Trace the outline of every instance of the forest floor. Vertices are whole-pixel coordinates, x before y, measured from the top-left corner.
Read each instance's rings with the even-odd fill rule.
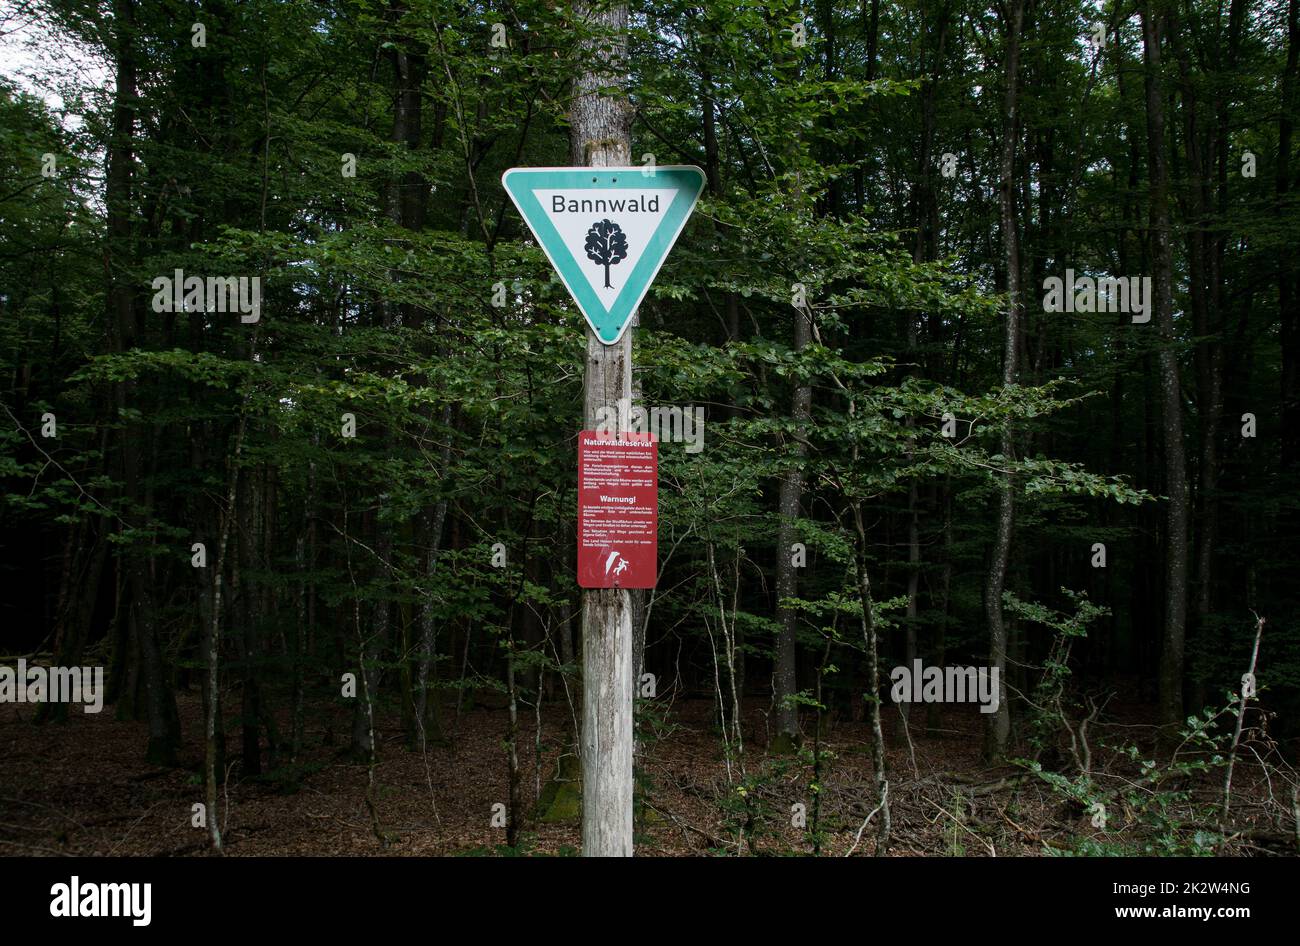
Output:
[[[499,814],[509,792],[504,742],[509,715],[502,708],[443,709],[445,743],[428,747],[427,758],[406,748],[397,713],[379,717],[380,750],[373,794],[381,844],[367,805],[367,767],[345,759],[351,715],[344,705],[325,703],[307,707],[304,747],[296,763],[256,778],[240,775],[238,728],[226,721],[230,774],[219,803],[227,855],[337,855],[574,854],[581,848],[577,818],[544,824],[535,816],[537,794],[554,772],[569,712],[563,704],[548,707],[542,718],[540,780],[533,713],[521,706],[519,726],[520,806],[525,816],[516,849],[508,849]],[[643,744],[638,760],[651,795],[637,830],[637,852],[644,855],[813,853],[809,833],[795,824],[802,803],[807,826],[820,827],[822,855],[872,854],[879,814],[861,831],[875,804],[869,730],[865,722],[837,721],[819,744],[825,756],[817,807],[813,805],[810,721],[803,762],[765,751],[765,700],[746,704],[744,767],[725,758],[710,699],[678,700],[663,714],[658,738]],[[74,711],[68,723],[33,726],[31,705],[0,704],[0,855],[199,855],[206,852],[207,832],[193,825],[193,804],[202,801],[202,707],[193,691],[177,697],[185,740],[177,769],[163,769],[144,762],[147,723],[115,720],[110,707],[95,716]],[[892,822],[892,855],[1039,855],[1076,848],[1081,840],[1099,834],[1088,811],[1015,765],[989,770],[980,761],[983,717],[972,707],[943,707],[936,734],[924,734],[925,707],[914,707],[910,744],[885,716]],[[1267,786],[1242,765],[1234,785],[1234,801],[1247,815]],[[1215,781],[1184,786],[1212,798]],[[1099,759],[1106,737],[1094,734]]]

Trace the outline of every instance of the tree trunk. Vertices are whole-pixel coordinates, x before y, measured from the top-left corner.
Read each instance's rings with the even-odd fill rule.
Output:
[[[867,536],[860,500],[854,500],[851,505],[857,539],[855,553],[857,588],[862,609],[861,623],[867,659],[867,698],[872,739],[872,761],[877,803],[880,817],[878,824],[876,854],[881,857],[887,853],[892,827],[888,793],[888,781],[881,715],[878,642],[874,617],[874,605],[868,569]],[[857,454],[856,448],[853,454],[856,462]]]
[[[1218,517],[1217,491],[1220,464],[1218,447],[1222,410],[1223,349],[1220,340],[1221,331],[1222,271],[1218,249],[1223,243],[1208,236],[1218,230],[1212,208],[1210,170],[1212,152],[1221,148],[1203,146],[1196,86],[1192,72],[1194,61],[1180,34],[1176,16],[1170,22],[1170,37],[1178,62],[1183,100],[1183,138],[1188,168],[1188,214],[1191,219],[1187,237],[1188,285],[1194,335],[1201,340],[1194,351],[1200,440],[1199,477],[1196,500],[1195,587],[1193,632],[1200,653],[1214,652],[1216,632],[1210,625],[1213,605],[1213,569]],[[1232,9],[1227,68],[1234,69],[1240,31],[1241,1],[1235,0]],[[1193,709],[1205,705],[1208,699],[1207,674],[1193,671],[1189,699]],[[1227,135],[1226,103],[1220,94],[1216,102],[1219,133]],[[1226,167],[1221,167],[1219,203],[1222,212],[1226,207]]]
[[[800,536],[795,523],[799,516],[805,479],[803,466],[807,455],[806,434],[811,415],[812,389],[809,384],[799,382],[793,390],[791,416],[795,426],[795,442],[788,455],[795,461],[782,479],[778,501],[779,522],[776,555],[776,581],[778,637],[773,670],[773,689],[776,731],[772,746],[776,752],[789,752],[800,743],[799,708],[794,699],[799,691],[797,675],[797,630],[798,616],[795,610],[783,604],[784,599],[796,596],[798,591],[797,573],[792,560],[792,546]],[[799,164],[801,137],[796,131],[789,141],[789,155],[793,178],[789,195],[791,210],[798,214],[804,213],[806,203]],[[812,313],[807,300],[794,307],[793,346],[796,353],[802,352],[812,340]]]
[[[811,410],[811,386],[799,383],[794,390],[792,412],[797,432],[792,452],[797,461],[782,479],[778,503],[779,524],[778,528],[776,589],[778,632],[773,687],[775,701],[776,733],[772,748],[779,752],[790,752],[800,741],[798,706],[793,701],[798,692],[796,631],[798,615],[795,610],[781,603],[797,594],[798,585],[791,546],[798,540],[797,522],[804,484],[803,461],[807,453],[804,437]],[[796,308],[794,320],[794,349],[801,352],[811,341],[810,312],[806,306]]]
[[[132,195],[134,116],[137,108],[134,4],[129,0],[117,0],[114,5],[116,83],[105,195],[107,239],[105,247],[105,270],[109,274],[108,319],[111,350],[119,354],[135,346],[139,328],[132,285],[124,275],[132,265]],[[136,635],[139,675],[143,683],[149,731],[146,759],[158,765],[174,765],[180,740],[179,722],[158,639],[150,563],[140,547],[130,546],[122,550]],[[123,488],[130,508],[146,508],[144,514],[131,513],[132,525],[143,533],[151,532],[147,497],[141,494],[145,451],[140,426],[130,422],[122,429],[119,456]],[[126,381],[114,383],[114,398],[119,414],[130,407],[135,384]]]
[[[1000,160],[999,212],[1006,274],[1007,305],[1004,345],[1003,385],[1009,388],[1017,383],[1018,375],[1021,308],[1019,227],[1014,186],[1016,139],[1018,132],[1018,81],[1021,33],[1025,6],[1024,0],[1012,0],[1007,27],[1007,46],[1004,76],[1004,121]],[[1007,635],[1002,610],[1002,597],[1008,566],[1014,521],[1014,485],[1009,475],[1003,481],[1000,490],[997,529],[992,551],[985,592],[985,610],[989,627],[991,668],[998,673],[998,710],[988,717],[985,752],[989,759],[999,759],[1005,754],[1010,732],[1010,714],[1006,696]],[[1004,424],[1001,437],[1001,453],[1009,459],[1014,455],[1013,432],[1009,424]]]
[[[1180,373],[1174,339],[1168,172],[1165,150],[1165,112],[1164,85],[1160,74],[1162,14],[1152,12],[1148,1],[1140,6],[1144,44],[1147,141],[1150,176],[1150,224],[1154,253],[1155,321],[1160,340],[1159,361],[1165,468],[1165,491],[1169,498],[1166,517],[1165,607],[1163,641],[1159,678],[1159,700],[1163,740],[1172,740],[1183,717],[1183,676],[1188,567],[1188,488],[1182,425]]]

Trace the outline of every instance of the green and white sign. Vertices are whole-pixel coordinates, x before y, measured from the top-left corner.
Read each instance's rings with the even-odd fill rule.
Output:
[[[619,341],[694,208],[706,180],[703,171],[692,166],[604,168],[512,168],[503,173],[502,183],[600,342],[611,345]]]

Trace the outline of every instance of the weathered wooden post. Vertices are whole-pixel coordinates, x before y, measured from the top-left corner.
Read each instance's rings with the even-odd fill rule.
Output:
[[[631,600],[628,590],[621,588],[584,589],[582,614],[583,690],[581,747],[583,852],[585,856],[631,856],[633,852],[633,708]],[[594,9],[581,1],[574,6],[575,17],[595,35],[582,42],[589,68],[576,78],[570,114],[571,163],[576,166],[613,167],[630,165],[631,109],[625,94],[627,9],[623,4]],[[614,345],[605,345],[588,325],[584,415],[586,429],[595,429],[611,407],[617,417],[619,399],[631,399],[633,331],[630,327]]]

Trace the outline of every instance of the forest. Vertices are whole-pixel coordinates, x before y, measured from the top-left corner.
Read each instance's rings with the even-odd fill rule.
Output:
[[[4,0],[0,5],[0,855],[1253,856],[1300,855],[1300,401],[1300,0]],[[647,580],[586,579],[579,494],[584,430],[655,434],[657,547]],[[608,338],[502,175],[526,168],[622,170],[628,202],[537,195],[559,234],[572,222],[589,299],[620,293],[673,197],[668,181],[698,176],[698,199],[648,288]]]

